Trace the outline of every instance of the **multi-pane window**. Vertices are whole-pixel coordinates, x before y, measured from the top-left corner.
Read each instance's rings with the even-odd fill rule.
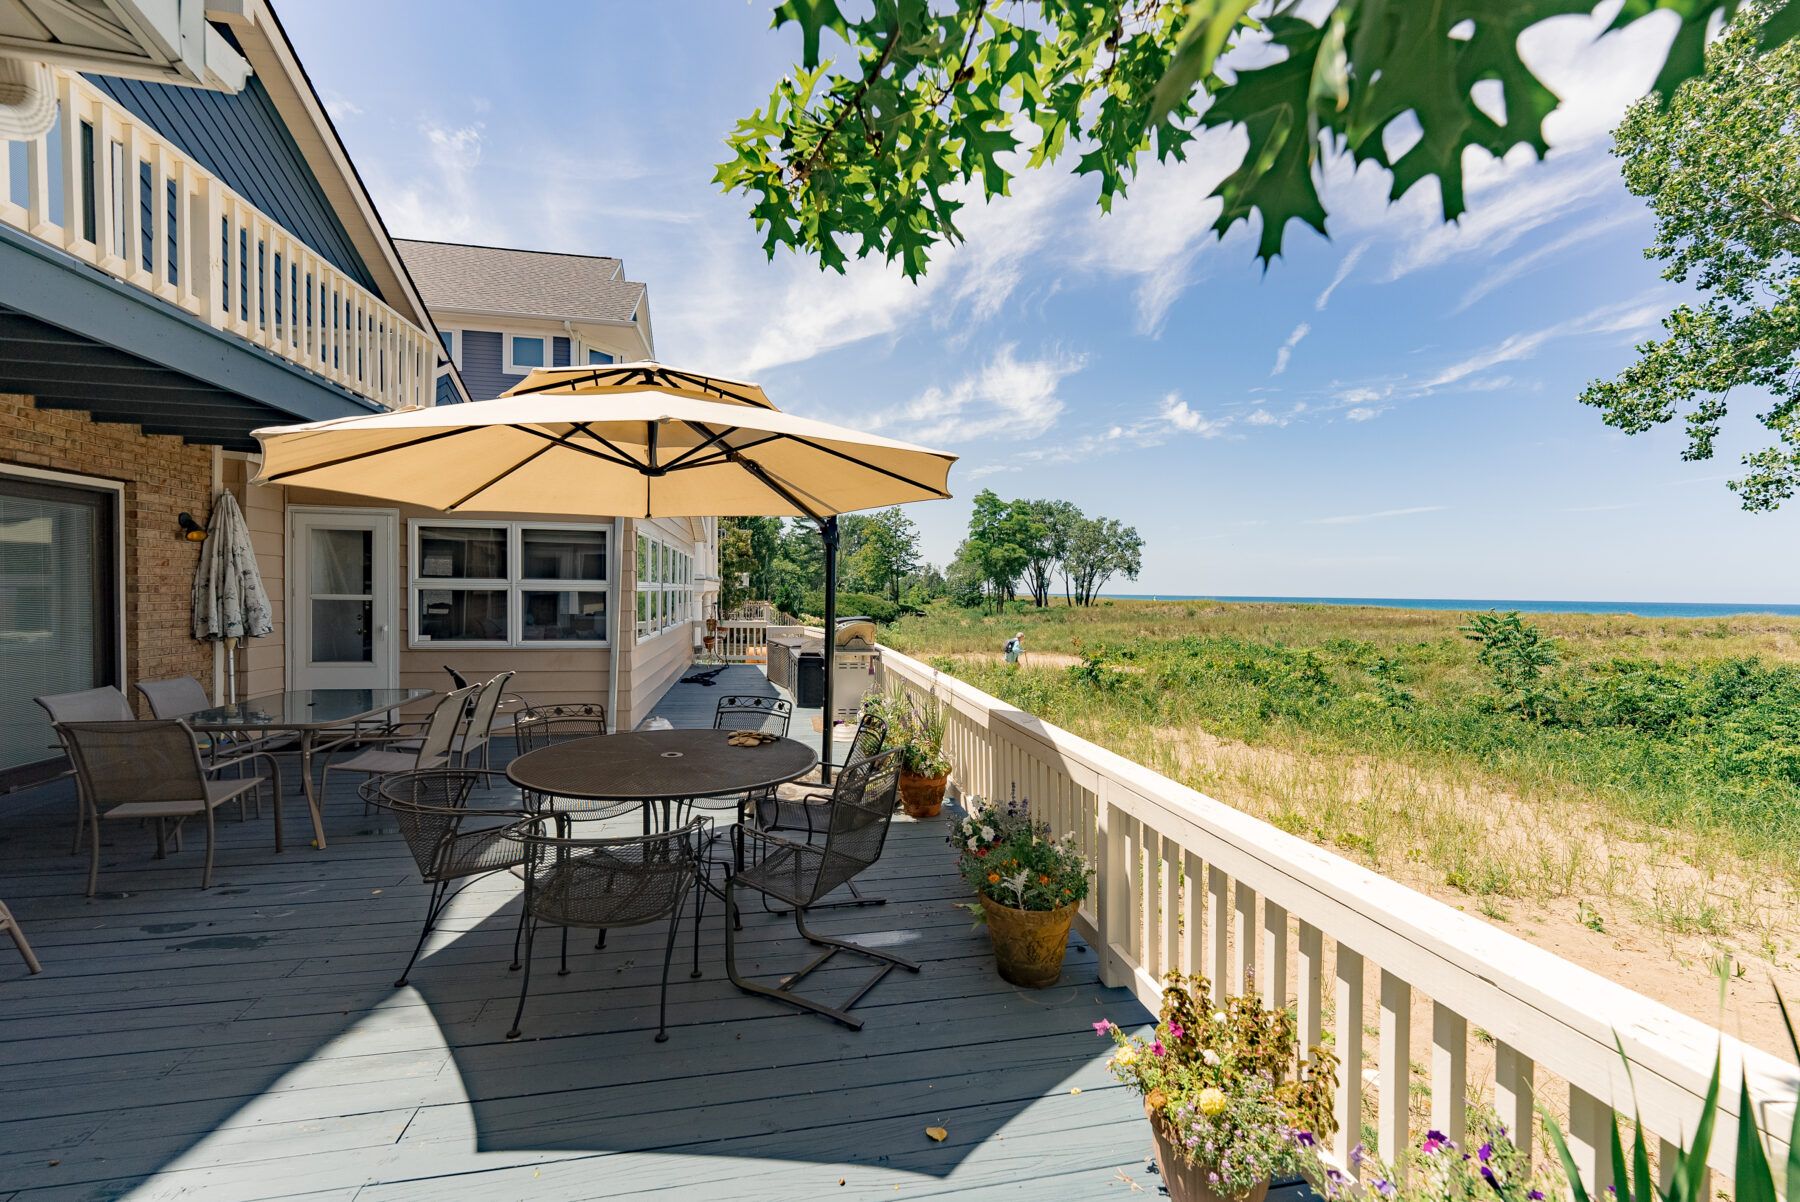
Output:
[[[694,587],[692,556],[648,534],[640,533],[637,540],[636,630],[640,638],[651,636],[691,620],[693,607]]]
[[[551,642],[562,644],[600,644],[607,639],[608,573],[608,527],[522,523],[421,521],[412,523],[412,644],[438,643],[525,646]]]
[[[507,371],[517,374],[523,374],[534,368],[547,367],[550,361],[550,340],[544,336],[507,335]]]

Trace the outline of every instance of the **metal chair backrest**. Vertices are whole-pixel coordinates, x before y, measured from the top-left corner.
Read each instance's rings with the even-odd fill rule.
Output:
[[[468,818],[498,818],[516,822],[527,817],[520,791],[498,771],[441,768],[398,772],[370,780],[362,788],[364,800],[392,815],[426,883],[435,883],[457,873],[458,867],[476,871],[476,866],[459,864],[454,853],[457,838]]]
[[[480,686],[470,710],[462,746],[462,755],[466,763],[469,756],[489,741],[498,708],[507,684],[515,673],[510,670],[502,672]]]
[[[695,883],[711,820],[697,817],[687,825],[668,832],[630,838],[562,838],[543,833],[542,823],[518,828],[512,836],[525,848],[525,913],[557,925],[605,928],[635,925],[670,916],[680,907]]]
[[[159,719],[182,718],[212,705],[199,681],[189,675],[154,681],[140,681],[135,687],[149,705],[153,717]]]
[[[883,750],[886,742],[888,727],[885,719],[873,712],[866,712],[861,715],[844,768],[854,767],[870,759]]]
[[[608,733],[606,707],[599,703],[565,703],[527,707],[514,722],[513,731],[520,754],[572,739],[598,736]]]
[[[33,699],[49,716],[53,724],[72,722],[127,721],[135,719],[136,715],[128,698],[116,687],[108,685],[69,693],[37,696]]]
[[[890,827],[897,799],[901,751],[897,748],[875,754],[861,763],[844,769],[835,783],[830,801],[817,877],[810,892],[809,902],[818,900],[849,881],[880,859]]]
[[[73,760],[88,804],[97,809],[132,802],[189,801],[199,803],[207,796],[206,775],[192,730],[181,720],[150,719],[139,721],[66,722],[59,727]]]
[[[480,686],[470,686],[464,689],[453,690],[442,697],[428,719],[418,749],[416,767],[432,767],[447,757],[463,718],[465,705]]]
[[[788,735],[793,707],[789,701],[775,696],[751,695],[731,695],[720,698],[716,708],[714,730],[756,730],[784,737]]]

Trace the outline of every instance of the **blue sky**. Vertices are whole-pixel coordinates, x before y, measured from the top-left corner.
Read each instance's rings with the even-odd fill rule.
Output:
[[[1471,213],[1455,228],[1438,224],[1426,187],[1388,207],[1384,178],[1327,170],[1332,240],[1292,226],[1288,254],[1264,275],[1242,226],[1221,243],[1207,233],[1215,208],[1201,199],[1240,149],[1232,134],[1209,135],[1188,164],[1151,167],[1112,216],[1099,215],[1090,185],[1057,168],[1020,178],[1010,199],[966,211],[967,244],[940,256],[923,286],[869,263],[838,279],[788,255],[768,264],[741,198],[722,196],[709,182],[731,123],[757,105],[799,52],[792,32],[771,33],[763,0],[539,5],[497,16],[490,3],[285,4],[282,19],[395,234],[622,256],[630,277],[648,282],[661,359],[760,379],[782,407],[958,452],[953,501],[912,507],[935,562],[951,555],[976,490],[1064,498],[1137,526],[1147,547],[1138,592],[1800,602],[1800,502],[1773,517],[1742,513],[1723,482],[1757,438],[1746,397],[1711,463],[1681,463],[1679,429],[1627,439],[1574,400],[1586,380],[1616,371],[1684,293],[1641,256],[1651,222],[1620,184],[1606,134],[1629,98],[1644,90],[1665,26],[1594,40],[1604,23],[1565,17],[1530,31],[1523,52],[1568,102],[1552,122],[1549,161],[1471,162]]]

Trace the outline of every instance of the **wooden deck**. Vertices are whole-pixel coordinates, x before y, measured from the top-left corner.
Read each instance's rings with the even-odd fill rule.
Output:
[[[553,947],[541,945],[523,1041],[505,1042],[520,978],[507,970],[520,886],[510,874],[490,877],[463,893],[404,990],[391,987],[415,937],[426,893],[398,837],[367,817],[347,785],[327,801],[328,850],[306,847],[304,806],[287,804],[288,852],[273,854],[268,819],[225,823],[215,887],[199,891],[200,845],[155,862],[149,832],[109,823],[98,898],[81,897],[85,858],[67,855],[72,803],[53,788],[0,800],[0,887],[46,963],[33,979],[0,940],[0,1201],[120,1198],[246,1199],[693,1198],[1124,1197],[1158,1192],[1144,1165],[1148,1135],[1137,1101],[1107,1075],[1092,1021],[1142,1022],[1148,1017],[1126,991],[1100,988],[1089,949],[1074,948],[1061,984],[1043,992],[1015,990],[996,977],[984,933],[971,928],[939,822],[900,821],[868,891],[891,899],[885,907],[821,912],[819,927],[902,950],[925,965],[920,975],[894,973],[863,1001],[860,1034],[736,991],[724,977],[719,908],[705,918],[700,979],[691,981],[679,950],[670,988],[671,1040],[654,1043],[661,938],[649,929],[614,932],[601,953],[577,939],[569,977],[555,976]],[[789,921],[757,913],[745,921],[757,973],[777,975],[808,958]],[[690,724],[710,720],[712,688],[678,684],[661,712]],[[816,973],[819,991],[835,994],[859,969]],[[941,1145],[926,1138],[928,1125],[949,1130]]]

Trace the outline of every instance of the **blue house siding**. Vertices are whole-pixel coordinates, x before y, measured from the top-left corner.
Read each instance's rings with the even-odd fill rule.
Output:
[[[260,81],[252,77],[242,91],[235,94],[100,75],[87,75],[89,81],[154,128],[364,287],[376,288],[370,274]]]
[[[460,399],[450,375],[446,374],[438,378],[436,385],[435,404],[442,405],[460,403]]]
[[[509,374],[504,371],[504,335],[498,331],[463,330],[459,335],[462,345],[460,373],[472,400],[492,399],[524,380],[523,374]],[[552,366],[569,366],[571,362],[571,343],[569,338],[559,336],[552,339]]]

